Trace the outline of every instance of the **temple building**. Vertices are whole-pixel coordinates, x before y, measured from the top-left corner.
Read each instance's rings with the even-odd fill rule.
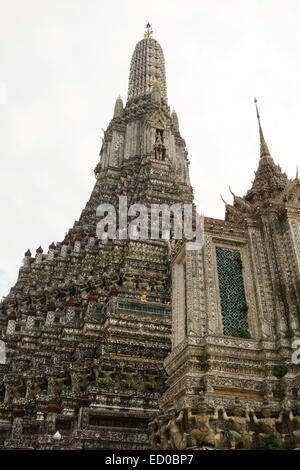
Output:
[[[299,364],[292,360],[293,344],[299,332],[300,292],[300,179],[290,180],[273,161],[265,141],[257,111],[261,148],[259,165],[251,188],[244,197],[233,196],[233,204],[226,204],[225,221],[204,217],[204,245],[195,249],[188,249],[188,239],[174,240],[174,216],[168,241],[160,228],[156,238],[123,238],[121,227],[128,226],[134,215],[124,222],[121,212],[116,211],[116,236],[98,237],[99,205],[119,207],[120,196],[126,196],[128,206],[140,203],[149,209],[153,205],[191,205],[194,223],[196,213],[189,176],[189,161],[185,142],[180,133],[178,117],[168,104],[164,55],[148,23],[143,39],[137,43],[131,60],[127,101],[125,107],[120,97],[116,100],[112,119],[105,131],[99,161],[95,169],[96,181],[89,200],[63,241],[51,244],[46,253],[40,245],[34,255],[27,251],[17,281],[0,305],[0,329],[5,346],[6,362],[0,365],[0,447],[7,449],[113,449],[262,448],[268,440],[276,447],[297,447],[300,443]]]
[[[294,346],[300,347],[300,182],[297,175],[291,181],[274,162],[264,137],[256,104],[260,141],[260,159],[252,186],[244,197],[233,195],[233,204],[226,204],[225,221],[205,217],[204,224],[205,241],[202,250],[192,251],[186,249],[187,241],[178,240],[171,256],[172,294],[172,350],[163,363],[168,374],[167,389],[160,402],[161,409],[159,417],[150,424],[152,447],[170,449],[203,446],[222,448],[268,448],[268,443],[275,448],[300,448],[300,415],[294,416],[293,411],[300,412],[300,368]],[[167,424],[170,434],[166,443],[161,430]]]
[[[0,364],[0,442],[7,448],[53,448],[53,435],[58,431],[61,436],[60,445],[70,448],[140,449],[149,448],[147,428],[150,417],[159,410],[158,400],[165,387],[166,374],[163,368],[163,360],[170,351],[171,318],[169,256],[171,246],[162,239],[98,239],[96,230],[99,219],[95,213],[99,205],[108,203],[118,208],[119,196],[126,196],[128,207],[135,203],[141,203],[150,208],[151,203],[172,205],[193,202],[193,193],[189,179],[186,143],[180,134],[177,114],[170,111],[167,95],[164,56],[160,44],[154,39],[149,25],[142,40],[136,45],[131,61],[127,101],[125,107],[120,96],[116,101],[111,122],[106,129],[100,154],[100,160],[95,169],[96,182],[89,199],[79,218],[61,242],[51,244],[46,252],[39,246],[34,255],[27,251],[16,283],[0,306],[2,338],[6,345],[6,364]]]

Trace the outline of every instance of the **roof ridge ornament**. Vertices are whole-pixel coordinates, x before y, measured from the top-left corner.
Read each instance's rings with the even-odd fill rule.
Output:
[[[264,137],[261,125],[260,116],[258,110],[257,102],[257,98],[254,98],[254,102],[256,107],[256,112],[259,126],[260,142],[260,158],[261,158],[265,156],[271,156],[267,145]]]
[[[146,26],[145,32],[144,34],[144,38],[152,38],[153,31],[149,22],[148,22]]]

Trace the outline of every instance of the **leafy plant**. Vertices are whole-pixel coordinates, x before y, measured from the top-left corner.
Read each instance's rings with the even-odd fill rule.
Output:
[[[238,330],[234,332],[233,332],[231,336],[236,337],[248,339],[252,338],[251,337],[248,331],[243,329],[239,329],[241,330]]]
[[[274,367],[272,372],[274,376],[280,379],[285,376],[288,371],[288,369],[286,365],[279,365]]]
[[[199,362],[204,363],[207,361],[207,356],[204,354],[201,355],[197,357],[199,358],[197,358]]]
[[[243,264],[241,258],[237,258],[236,260],[238,265],[240,269],[243,269]]]
[[[280,449],[280,445],[274,433],[268,433],[263,437],[260,448],[262,449],[260,450],[278,450]]]
[[[285,333],[285,338],[290,339],[293,337],[294,337],[294,333],[292,329],[290,328],[288,328]]]
[[[246,313],[248,311],[248,307],[247,304],[245,304],[240,308],[240,312],[242,313]]]

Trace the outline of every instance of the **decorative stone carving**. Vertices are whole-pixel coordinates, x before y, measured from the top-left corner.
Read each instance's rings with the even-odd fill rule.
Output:
[[[216,447],[219,445],[221,436],[219,432],[215,432],[211,426],[210,422],[218,419],[219,411],[223,408],[217,407],[214,415],[208,415],[208,407],[205,401],[204,396],[200,396],[198,407],[197,414],[193,415],[189,405],[187,405],[182,409],[187,411],[187,417],[189,422],[193,428],[190,434],[192,439],[193,445],[201,446],[206,445]]]
[[[277,418],[271,418],[271,407],[268,401],[265,401],[261,410],[263,417],[258,419],[255,414],[251,409],[251,411],[253,418],[253,422],[258,425],[262,432],[261,431],[258,435],[259,442],[262,447],[265,438],[272,434],[276,437],[280,447],[282,447],[282,439],[280,434],[277,430],[276,424],[282,422],[282,414]]]
[[[184,410],[182,410],[176,419],[176,411],[172,409],[169,413],[169,421],[167,425],[167,428],[169,431],[171,450],[182,450],[186,449],[187,445],[187,439],[188,433],[182,432],[180,424],[182,422],[184,414]]]
[[[171,449],[171,444],[169,439],[169,435],[167,423],[168,423],[168,419],[167,417],[163,415],[159,415],[158,418],[158,429],[155,435],[155,437],[157,440],[157,445],[160,450],[167,450]]]
[[[242,416],[243,411],[243,407],[238,399],[236,399],[233,411],[234,415],[229,417],[227,415],[225,410],[223,408],[223,419],[230,422],[232,429],[229,431],[230,435],[230,448],[233,449],[241,448],[246,449],[250,449],[252,444],[252,438],[254,433],[248,430],[247,426],[250,421],[249,411],[247,408],[245,413],[245,417]]]

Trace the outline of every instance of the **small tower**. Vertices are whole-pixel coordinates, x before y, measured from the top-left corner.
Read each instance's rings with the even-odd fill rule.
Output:
[[[179,122],[177,114],[173,108],[173,110],[171,116],[173,126],[175,131],[179,132]]]
[[[120,116],[122,114],[123,110],[123,102],[120,96],[118,97],[115,104],[113,117],[116,118]]]

